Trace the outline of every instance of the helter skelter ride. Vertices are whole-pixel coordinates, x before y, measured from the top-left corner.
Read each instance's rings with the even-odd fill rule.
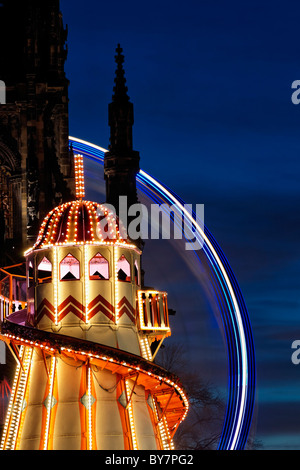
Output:
[[[1,328],[1,337],[14,351],[19,363],[17,368],[1,444],[1,449],[88,449],[173,449],[173,436],[188,410],[188,400],[178,379],[152,362],[156,349],[170,333],[166,293],[152,290],[143,290],[141,284],[140,249],[129,240],[120,237],[118,220],[102,205],[84,200],[82,157],[76,156],[77,199],[56,208],[44,219],[35,246],[26,253],[28,283],[27,298],[27,309],[9,316]]]

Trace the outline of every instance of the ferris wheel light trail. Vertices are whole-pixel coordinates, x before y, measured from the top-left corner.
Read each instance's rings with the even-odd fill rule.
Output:
[[[173,192],[141,169],[137,177],[137,183],[142,191],[156,201],[161,199],[171,205],[176,205],[188,222],[195,236],[203,245],[203,251],[211,268],[211,278],[219,304],[226,336],[228,353],[229,377],[229,395],[222,435],[218,446],[219,450],[240,450],[245,447],[249,433],[252,419],[254,405],[256,376],[255,367],[255,356],[252,332],[248,312],[239,287],[234,275],[224,254],[206,227],[201,227],[194,215],[187,211],[182,200]],[[70,143],[76,151],[80,152],[86,157],[98,162],[103,165],[105,149],[77,138],[70,137]]]

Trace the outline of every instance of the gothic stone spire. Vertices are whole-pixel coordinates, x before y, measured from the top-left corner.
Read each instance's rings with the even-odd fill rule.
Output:
[[[139,153],[133,150],[132,131],[134,120],[133,104],[129,100],[126,83],[125,74],[123,67],[124,59],[122,48],[118,45],[115,58],[117,66],[115,80],[114,93],[109,108],[110,143],[109,150],[105,155],[104,162],[104,172],[106,183],[106,202],[115,206],[118,215],[119,203],[119,196],[127,196],[129,205],[137,203],[136,176],[139,171]]]

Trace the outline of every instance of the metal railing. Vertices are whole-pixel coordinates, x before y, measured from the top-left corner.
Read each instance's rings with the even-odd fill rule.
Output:
[[[138,293],[138,306],[139,326],[141,330],[146,331],[156,331],[160,330],[166,332],[170,331],[168,308],[167,297],[167,293],[151,290],[139,290]]]
[[[5,268],[0,268],[0,321],[2,322],[12,313],[18,310],[25,309],[27,301],[26,294],[26,276],[24,275],[14,274],[8,271],[14,268],[20,267],[23,265],[15,265]]]

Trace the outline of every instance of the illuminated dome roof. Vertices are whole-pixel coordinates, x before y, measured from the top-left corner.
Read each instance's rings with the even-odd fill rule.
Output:
[[[125,239],[121,238],[118,221],[105,205],[83,200],[77,200],[75,201],[66,203],[55,208],[46,216],[41,226],[37,240],[33,248],[38,249],[54,245],[75,244],[113,244],[117,242],[129,244],[130,242]]]

